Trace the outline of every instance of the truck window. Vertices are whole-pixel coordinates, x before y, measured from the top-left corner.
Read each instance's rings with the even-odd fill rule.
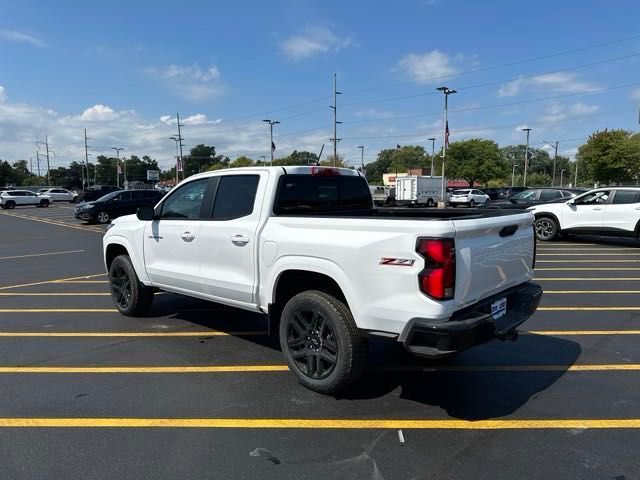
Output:
[[[254,206],[260,175],[229,175],[220,177],[213,209],[213,220],[229,220],[243,217],[249,215],[253,212]]]
[[[372,208],[372,199],[370,191],[364,178],[357,176],[337,176],[285,175],[279,179],[278,191],[274,208],[274,213],[278,214],[305,213],[314,213],[347,210],[367,209]]]
[[[162,205],[162,211],[160,217],[163,219],[185,219],[196,220],[201,218],[201,209],[205,193],[209,182],[209,178],[204,178],[187,183],[171,193]]]

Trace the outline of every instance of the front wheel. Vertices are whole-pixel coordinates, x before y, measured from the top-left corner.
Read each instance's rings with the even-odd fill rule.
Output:
[[[38,206],[45,208],[49,206],[50,202],[48,200],[44,199],[42,200],[41,200]]]
[[[554,239],[558,234],[558,227],[557,222],[553,219],[549,217],[541,217],[536,219],[534,223],[535,231],[536,238],[542,241],[549,241]]]
[[[279,333],[281,347],[290,370],[295,374],[299,382],[310,389],[320,393],[329,394],[339,391],[355,381],[361,374],[366,363],[367,345],[366,340],[360,334],[350,311],[344,303],[329,294],[319,291],[310,290],[297,294],[285,306],[282,313]]]
[[[127,316],[140,316],[147,312],[151,305],[153,300],[154,293],[152,289],[143,285],[139,280],[131,261],[127,255],[118,255],[112,262],[109,268],[109,280],[111,295],[114,302],[120,313]]]
[[[470,200],[469,205],[470,208],[474,208],[475,206],[475,202],[472,198],[472,200]]]

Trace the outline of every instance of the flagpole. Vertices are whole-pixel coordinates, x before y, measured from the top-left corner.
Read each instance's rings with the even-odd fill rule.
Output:
[[[457,93],[457,91],[444,86],[442,87],[438,87],[437,90],[443,92],[444,96],[444,126],[443,141],[442,167],[441,176],[442,174],[441,187],[441,201],[439,207],[442,208],[446,208],[446,192],[445,169],[445,165],[446,151],[448,144],[448,95]]]
[[[273,166],[274,155],[275,145],[273,141],[273,125],[281,123],[279,121],[275,121],[268,119],[264,119],[263,122],[268,123],[270,127],[270,166]]]

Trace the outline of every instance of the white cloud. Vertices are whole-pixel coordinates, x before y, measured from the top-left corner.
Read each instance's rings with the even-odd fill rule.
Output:
[[[630,98],[635,101],[640,101],[640,88],[638,88],[631,93]]]
[[[172,64],[165,67],[159,68],[149,68],[145,70],[146,73],[162,82],[174,95],[185,98],[192,101],[199,101],[206,100],[219,95],[225,90],[220,81],[221,74],[217,67],[213,66],[203,69],[198,64],[190,65],[180,65]]]
[[[352,40],[348,37],[341,37],[328,28],[320,26],[306,26],[301,33],[292,36],[280,43],[279,48],[290,60],[303,60],[321,54],[332,53],[336,52],[353,44]]]
[[[2,103],[6,101],[7,97],[6,98],[5,88],[2,86],[0,86],[0,103]]]
[[[515,96],[525,91],[540,91],[570,93],[579,93],[593,91],[599,87],[592,83],[580,80],[576,74],[572,73],[557,72],[529,77],[522,77],[511,81],[501,85],[498,91],[498,96],[503,97],[510,97]]]
[[[14,30],[0,29],[0,39],[12,42],[19,43],[27,43],[37,47],[46,47],[47,45],[42,40],[35,36]]]
[[[576,117],[587,116],[592,115],[598,111],[600,107],[597,105],[590,105],[578,102],[571,105],[565,105],[557,103],[553,103],[546,108],[544,113],[539,120],[543,125],[550,125],[559,123],[569,118]]]
[[[100,104],[97,104],[85,110],[80,116],[81,120],[94,122],[95,121],[108,121],[113,120],[119,117],[119,114],[114,111],[113,109],[108,106]]]
[[[571,106],[569,110],[570,114],[578,116],[583,115],[589,115],[594,113],[598,111],[600,107],[597,105],[587,105],[581,102],[578,102]]]
[[[426,84],[439,81],[456,74],[458,70],[453,64],[449,56],[445,53],[435,50],[421,54],[411,53],[405,56],[398,62],[397,69],[409,76],[415,82],[421,84]]]
[[[394,113],[387,111],[380,110],[373,108],[368,109],[355,112],[355,116],[360,118],[373,119],[390,119],[396,116]]]

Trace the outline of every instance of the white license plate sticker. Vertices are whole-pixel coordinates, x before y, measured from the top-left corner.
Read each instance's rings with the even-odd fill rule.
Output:
[[[496,301],[491,304],[491,314],[494,319],[498,319],[506,314],[507,306],[507,301],[506,297],[500,299]]]

